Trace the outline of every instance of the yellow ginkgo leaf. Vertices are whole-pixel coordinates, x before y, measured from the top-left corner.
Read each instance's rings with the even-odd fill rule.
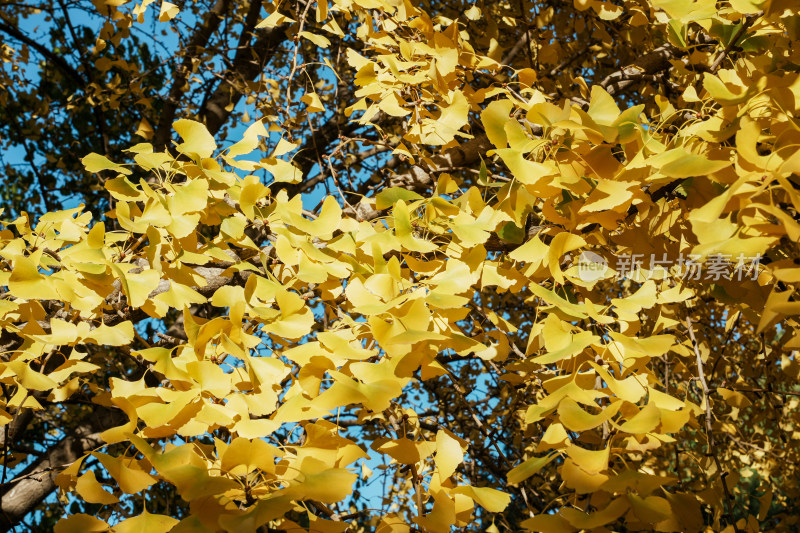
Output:
[[[440,430],[436,436],[436,446],[435,463],[437,467],[440,479],[443,482],[453,474],[458,466],[463,461],[464,453],[460,442],[451,436],[446,431]]]
[[[273,28],[282,24],[287,23],[293,23],[294,20],[282,14],[276,10],[254,27],[257,29],[264,28]]]
[[[135,134],[148,140],[152,138],[155,132],[154,130],[146,118],[142,117],[139,124]]]
[[[217,147],[213,137],[202,123],[187,119],[178,119],[173,125],[174,128],[182,138],[184,142],[177,145],[177,149],[183,153],[201,158],[209,158]]]
[[[95,153],[91,153],[81,160],[85,169],[89,172],[99,172],[105,170],[113,170],[122,174],[130,175],[131,171],[124,166],[111,161],[105,156]]]
[[[107,523],[93,516],[86,514],[73,514],[59,521],[54,527],[54,533],[91,533],[108,531],[110,527]]]
[[[554,453],[539,457],[532,457],[515,467],[507,473],[507,479],[509,484],[517,484],[525,480],[534,475],[551,462],[559,455]]]
[[[649,403],[644,407],[638,413],[627,421],[619,425],[619,430],[626,433],[637,434],[647,433],[654,430],[659,423],[661,411],[653,403]]]
[[[505,128],[505,124],[509,121],[510,114],[514,104],[509,100],[505,99],[503,100],[496,100],[490,103],[481,113],[481,119],[486,131],[487,136],[494,146],[498,148],[506,148],[508,144]]]
[[[326,48],[330,46],[330,40],[322,35],[312,33],[307,31],[303,31],[299,33],[300,37],[307,39],[315,45],[321,48]]]
[[[319,97],[316,92],[310,92],[301,97],[302,102],[307,104],[307,110],[309,113],[324,112],[325,109]]]
[[[90,470],[78,478],[75,490],[83,499],[90,503],[105,505],[109,505],[120,501],[114,495],[105,490],[101,484],[97,480],[94,471]]]
[[[716,101],[723,105],[734,105],[744,101],[747,97],[749,92],[742,86],[737,94],[731,89],[718,77],[710,73],[706,72],[703,79],[703,86]]]
[[[457,494],[462,494],[468,496],[485,509],[490,512],[497,513],[504,511],[512,499],[509,494],[492,488],[486,487],[459,486],[452,491]]]
[[[127,494],[137,494],[156,482],[156,478],[145,472],[136,460],[128,457],[114,457],[103,453],[95,452],[94,455],[103,465],[114,479],[121,490]]]
[[[148,513],[145,509],[142,514],[125,520],[114,526],[114,533],[166,533],[172,529],[179,521],[173,517]]]
[[[470,20],[478,20],[481,15],[481,10],[477,5],[473,5],[463,13]]]
[[[28,257],[19,256],[14,259],[14,267],[8,280],[8,288],[12,295],[24,299],[40,299],[45,300],[50,298],[54,294],[53,285],[51,279],[39,272],[38,260],[42,254],[40,251]]]
[[[349,472],[343,469],[329,469],[321,472],[313,473],[303,473],[300,479],[304,480],[300,484],[288,490],[299,499],[303,499],[316,500],[325,503],[335,503],[347,497],[352,492],[353,486],[358,477],[355,473]]]
[[[178,6],[169,2],[162,1],[159,15],[159,22],[165,22],[173,19],[178,14],[180,10]]]
[[[411,251],[426,253],[436,249],[436,246],[430,242],[414,236],[414,230],[410,218],[410,214],[404,200],[400,200],[395,203],[394,216],[395,234],[403,247]]]
[[[273,178],[276,182],[297,183],[301,181],[303,177],[300,169],[290,162],[281,159],[277,159],[271,163],[262,163],[261,166],[272,174]]]
[[[620,114],[620,110],[612,96],[604,89],[598,85],[592,85],[590,105],[586,113],[597,123],[603,125],[612,125]]]
[[[125,321],[113,326],[109,326],[102,324],[93,330],[84,332],[82,327],[78,326],[79,333],[85,342],[90,341],[100,345],[121,346],[129,344],[134,336],[133,325],[131,321]],[[81,326],[86,325],[83,322]]]

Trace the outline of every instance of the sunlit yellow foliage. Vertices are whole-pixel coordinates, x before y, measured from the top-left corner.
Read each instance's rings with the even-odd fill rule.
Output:
[[[736,495],[751,493],[744,478],[765,478],[797,461],[797,423],[800,203],[800,79],[796,47],[800,13],[792,2],[654,0],[646,2],[575,1],[575,8],[662,35],[661,54],[678,79],[642,103],[630,106],[617,96],[620,86],[651,73],[647,61],[583,86],[583,97],[555,100],[528,69],[502,74],[502,55],[476,46],[468,22],[431,17],[419,2],[370,0],[316,4],[316,19],[331,36],[341,31],[333,12],[361,21],[345,54],[358,99],[345,112],[361,125],[394,116],[393,152],[418,163],[416,181],[391,178],[354,206],[328,195],[316,211],[272,182],[290,184],[303,180],[291,135],[259,160],[260,140],[282,128],[260,119],[234,145],[220,146],[201,122],[184,118],[173,122],[179,141],[161,152],[149,144],[134,145],[126,162],[88,153],[82,160],[88,172],[101,173],[113,206],[104,224],[82,207],[6,220],[0,233],[0,326],[21,340],[0,361],[3,425],[21,411],[78,397],[117,415],[80,460],[59,471],[59,494],[114,509],[126,495],[143,495],[157,482],[171,487],[188,505],[189,516],[77,514],[63,518],[56,531],[325,531],[432,532],[471,529],[477,523],[508,531],[718,530],[757,531],[772,503],[772,493],[759,488],[760,514],[733,519]],[[390,506],[365,518],[348,505],[365,456],[385,458]],[[436,382],[463,408],[457,425],[409,399],[410,388]],[[167,319],[182,321],[186,337],[143,338],[143,323]],[[476,149],[469,181],[436,158]],[[504,396],[483,403],[466,401],[480,379],[493,379]],[[708,50],[693,50],[692,38],[711,29],[732,39]],[[329,103],[314,91],[294,96],[307,113],[324,113]],[[492,457],[500,478],[481,480],[470,475],[470,463]],[[330,46],[325,34],[297,23],[291,31],[314,46]],[[455,362],[476,362],[472,385],[461,382]],[[491,5],[477,4],[464,15],[469,22],[491,14]],[[274,5],[263,29],[288,22],[280,7]],[[178,6],[163,2],[159,21],[180,17]],[[504,424],[517,429],[514,440],[499,441],[495,430]],[[774,527],[790,531],[798,516],[780,516]],[[342,414],[364,434],[342,433]],[[797,481],[786,478],[786,494],[797,496]],[[689,263],[705,269],[702,276],[686,275]],[[482,88],[470,83],[480,75],[489,78]],[[525,517],[509,513],[512,498]]]

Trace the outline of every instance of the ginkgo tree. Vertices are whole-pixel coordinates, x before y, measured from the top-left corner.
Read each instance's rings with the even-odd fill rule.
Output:
[[[0,6],[2,143],[23,162],[4,165],[8,184],[0,234],[1,527],[64,532],[207,532],[690,531],[794,531],[800,518],[798,476],[800,261],[800,11],[792,0],[702,0],[461,2],[401,0],[132,2],[95,0]],[[29,33],[35,21],[48,40]]]

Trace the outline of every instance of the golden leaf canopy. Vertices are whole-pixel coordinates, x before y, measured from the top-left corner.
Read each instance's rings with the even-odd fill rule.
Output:
[[[207,25],[215,16],[253,25],[253,62],[262,36],[276,36],[282,64],[245,78],[228,77],[228,114],[247,96],[247,126],[222,136],[212,108],[171,109],[165,135],[157,115],[143,115],[127,151],[80,154],[109,208],[101,215],[91,204],[41,214],[9,209],[0,230],[1,422],[3,426],[6,529],[24,520],[12,497],[44,476],[64,507],[54,531],[242,532],[657,531],[792,531],[800,517],[797,459],[800,327],[800,121],[800,11],[792,1],[648,0],[450,4],[392,0],[279,3],[218,2],[205,14],[181,3],[94,2],[115,22],[96,39],[118,44],[145,23],[171,28],[194,13]],[[213,60],[189,46],[176,99],[195,85]],[[32,417],[40,417],[41,434],[29,446],[14,445]],[[97,108],[110,113],[115,93],[97,83]],[[5,51],[9,62],[20,61],[20,51]],[[122,69],[99,61],[93,69]]]

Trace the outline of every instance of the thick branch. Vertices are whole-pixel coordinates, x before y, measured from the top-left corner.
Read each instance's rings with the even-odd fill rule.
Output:
[[[242,97],[245,92],[236,88],[236,85],[251,81],[263,70],[266,64],[272,57],[276,49],[285,39],[286,25],[269,29],[259,30],[260,35],[252,46],[240,46],[234,59],[231,68],[223,75],[223,79],[200,111],[200,115],[204,117],[207,128],[212,134],[218,132],[227,121],[233,109]],[[253,28],[244,27],[243,34],[252,32]]]
[[[172,133],[172,124],[184,92],[184,88],[191,73],[193,60],[207,44],[209,40],[220,24],[229,7],[229,0],[218,0],[214,6],[206,15],[202,23],[197,29],[191,38],[184,52],[183,62],[176,70],[175,78],[170,89],[159,119],[154,138],[154,144],[157,150],[163,149],[168,143]]]
[[[26,427],[33,420],[33,410],[26,408],[18,412],[11,422],[0,431],[0,447],[4,452],[16,441],[17,437],[20,433],[24,433]]]
[[[56,487],[54,481],[59,471],[81,457],[89,451],[104,444],[99,436],[104,430],[126,423],[125,415],[119,411],[105,408],[97,408],[92,411],[85,420],[35,462],[18,475],[15,481],[0,489],[0,533],[10,530],[39,505]],[[234,283],[244,283],[250,273],[225,275],[226,271],[233,263],[197,266],[194,270],[204,278],[205,286],[193,288],[208,297],[223,285]],[[8,439],[0,431],[0,447],[10,447],[12,443],[24,440],[25,427],[33,418],[33,412],[25,408],[9,426]],[[104,314],[104,324],[111,325],[127,320],[136,320],[147,317],[143,312],[125,307],[114,313]],[[169,280],[163,280],[151,296],[166,292],[170,287]],[[107,300],[107,306],[114,308],[119,293],[115,291]],[[231,257],[237,261],[241,258]]]
[[[670,61],[680,56],[682,52],[670,44],[665,44],[642,56],[632,64],[621,69],[605,77],[599,84],[602,87],[612,96],[617,94],[648,77],[662,71],[668,70],[672,65]]]
[[[103,408],[98,408],[89,413],[85,421],[50,449],[37,461],[24,470],[15,481],[2,488],[2,500],[0,504],[0,532],[9,531],[31,512],[56,488],[55,479],[59,471],[73,463],[89,451],[104,444],[99,434],[103,430],[125,422],[122,413]]]

